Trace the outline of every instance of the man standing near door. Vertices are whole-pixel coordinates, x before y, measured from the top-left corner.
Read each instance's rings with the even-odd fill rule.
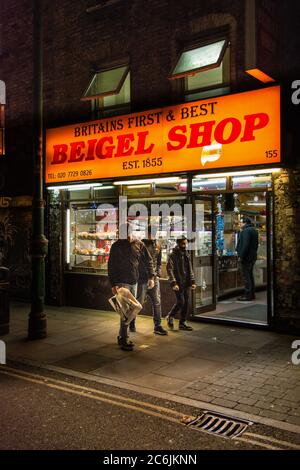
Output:
[[[238,298],[238,301],[251,301],[255,299],[255,284],[254,280],[253,271],[254,266],[257,259],[258,239],[258,233],[249,217],[243,217],[241,221],[241,231],[240,231],[237,244],[236,249],[239,259],[245,287],[244,295]]]

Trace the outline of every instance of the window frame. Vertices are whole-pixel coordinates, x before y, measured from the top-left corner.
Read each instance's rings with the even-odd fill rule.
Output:
[[[117,66],[111,67],[107,67],[104,69],[100,69],[94,72],[92,77],[90,78],[89,83],[84,92],[82,97],[81,98],[82,101],[91,101],[109,96],[115,95],[119,94],[124,84],[127,77],[130,72],[130,68],[129,64],[120,64]],[[85,96],[92,84],[92,81],[95,79],[96,75],[105,72],[113,70],[124,67],[125,67],[125,69],[122,77],[119,82],[118,87],[113,91],[101,93],[89,96]]]
[[[222,36],[214,39],[210,38],[209,40],[204,41],[200,41],[196,43],[191,44],[182,49],[179,54],[177,54],[176,62],[170,73],[168,77],[171,80],[175,80],[179,78],[184,78],[190,75],[194,75],[202,71],[208,70],[216,68],[220,66],[224,58],[227,49],[230,45],[230,40],[226,37]],[[213,64],[201,67],[196,68],[192,70],[184,72],[180,72],[176,74],[173,73],[183,53],[187,52],[209,45],[222,41],[223,40],[225,41],[220,54],[218,61]]]

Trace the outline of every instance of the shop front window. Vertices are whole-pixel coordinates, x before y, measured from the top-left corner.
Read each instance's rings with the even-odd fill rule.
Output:
[[[237,176],[232,178],[232,185],[233,189],[237,190],[238,189],[246,189],[265,188],[263,187],[270,188],[272,185],[272,181],[271,176],[272,175],[269,174],[265,175],[261,175]]]
[[[161,278],[167,278],[166,266],[169,254],[176,245],[177,238],[188,235],[188,219],[189,215],[185,210],[186,198],[154,198],[150,201],[145,199],[140,199],[128,200],[128,219],[130,223],[133,236],[138,239],[142,240],[149,237],[155,238],[161,249],[162,255]]]
[[[150,236],[156,239],[162,250],[162,277],[167,278],[166,267],[168,255],[175,246],[177,238],[183,235],[187,235],[189,229],[188,220],[192,221],[192,215],[186,212],[186,201],[187,179],[179,177],[167,177],[142,180],[109,183],[88,189],[80,190],[73,189],[68,191],[66,198],[68,205],[66,212],[65,223],[66,228],[65,232],[66,242],[65,252],[66,268],[74,272],[79,272],[107,274],[107,264],[112,244],[119,238],[119,226],[120,220],[129,220],[131,233],[136,238],[142,240]],[[122,202],[118,197],[122,195]],[[126,211],[125,215],[121,211]]]
[[[202,191],[208,192],[211,191],[219,191],[226,190],[226,177],[218,178],[196,178],[198,177],[194,178],[192,184],[192,188],[193,192]]]
[[[179,177],[180,178],[175,178],[172,182],[172,178],[169,182],[161,182],[158,180],[154,185],[154,192],[155,196],[173,195],[176,196],[183,194],[187,192],[187,179]]]
[[[110,250],[113,243],[117,238],[118,209],[116,205],[92,202],[86,203],[70,203],[70,213],[66,223],[70,225],[67,228],[67,244],[69,244],[69,249],[67,246],[67,253],[69,253],[69,267],[72,271],[83,272],[92,272],[107,273],[107,266]]]
[[[126,182],[122,184],[122,181],[114,183],[121,187],[121,191],[122,195],[130,197],[155,197],[168,195],[172,195],[177,196],[186,193],[187,189],[187,178],[178,177],[174,176],[174,177],[157,178],[153,178],[142,180],[134,180],[130,182]]]

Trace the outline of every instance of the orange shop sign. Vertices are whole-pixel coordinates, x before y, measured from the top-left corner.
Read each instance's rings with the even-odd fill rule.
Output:
[[[50,183],[105,178],[166,173],[193,170],[200,170],[277,163],[281,162],[280,143],[280,86],[204,100],[138,113],[47,130],[46,139],[46,183]]]

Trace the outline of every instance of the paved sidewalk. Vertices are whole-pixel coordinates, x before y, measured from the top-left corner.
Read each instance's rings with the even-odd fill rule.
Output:
[[[151,318],[142,316],[137,319],[137,332],[131,336],[136,345],[134,352],[125,352],[119,349],[116,343],[118,328],[118,316],[114,313],[65,307],[61,308],[47,307],[48,319],[48,337],[42,341],[26,342],[27,319],[30,305],[15,302],[11,307],[11,334],[2,338],[7,344],[7,355],[10,360],[28,360],[87,373],[97,376],[197,400],[244,412],[293,424],[300,426],[300,366],[291,365],[291,344],[295,337],[263,331],[193,322],[194,332],[173,331],[166,337],[153,335],[153,323]]]

